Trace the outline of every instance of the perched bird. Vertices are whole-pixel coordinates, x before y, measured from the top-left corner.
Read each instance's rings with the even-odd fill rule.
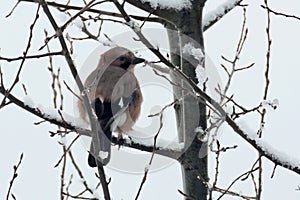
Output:
[[[122,138],[122,133],[126,133],[131,130],[137,119],[140,113],[143,98],[138,81],[133,72],[133,68],[136,64],[144,62],[145,60],[141,58],[137,58],[130,50],[122,47],[116,47],[107,51],[101,55],[97,68],[89,74],[84,84],[85,89],[91,104],[97,116],[99,125],[103,131],[98,131],[100,142],[100,153],[93,152],[93,145],[91,145],[90,152],[88,159],[88,164],[92,167],[97,167],[95,156],[105,165],[110,161],[112,131],[118,131],[118,138]],[[82,102],[78,100],[78,105],[81,117],[86,120],[87,120],[86,112]]]

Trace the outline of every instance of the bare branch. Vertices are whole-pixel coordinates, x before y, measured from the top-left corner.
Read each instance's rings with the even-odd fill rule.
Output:
[[[185,197],[186,200],[194,200],[196,199],[186,194],[182,191],[178,189],[178,192]]]
[[[40,54],[28,56],[20,56],[15,58],[11,58],[5,57],[0,56],[0,60],[3,60],[9,62],[20,60],[31,59],[36,59],[45,57],[54,56],[60,55],[63,56],[63,52],[61,51],[57,51],[59,52],[51,52],[43,54]]]
[[[79,176],[83,181],[83,185],[85,186],[86,190],[87,191],[91,194],[93,194],[93,191],[92,190],[88,185],[85,179],[84,178],[83,174],[79,167],[76,163],[72,153],[71,151],[68,151],[68,153],[71,159],[71,161],[77,172]]]
[[[63,154],[57,163],[54,167],[54,168],[58,167],[61,162],[64,158],[65,156],[70,150],[73,145],[76,141],[78,138],[79,140],[80,135],[77,135],[70,144],[67,148],[64,148],[64,153]]]
[[[237,72],[238,71],[242,71],[248,69],[249,69],[255,65],[255,63],[251,63],[250,65],[244,67],[236,68],[235,71]]]
[[[215,172],[214,177],[215,175],[214,180],[212,186],[212,188],[215,188],[217,184],[219,173],[220,157],[221,152],[220,149],[220,144],[218,140],[216,140],[217,148],[215,161],[216,163]],[[212,194],[213,190],[210,190],[209,193],[209,200],[212,200]]]
[[[260,110],[258,109],[262,107],[262,106],[261,102],[259,105],[252,107],[254,108],[249,108],[249,109],[244,107],[238,103],[233,99],[233,95],[232,95],[229,97],[225,96],[227,95],[220,94],[222,93],[218,90],[215,91],[217,92],[225,99],[227,100],[222,104],[224,105],[229,102],[232,102],[234,106],[235,106],[242,111],[238,112],[234,109],[234,111],[231,116],[232,116],[234,120],[235,119],[241,116],[242,115],[244,115],[251,112],[257,112],[261,114]]]
[[[91,1],[84,7],[80,9],[80,11],[73,16],[68,19],[62,27],[61,25],[61,31],[63,32],[69,24],[73,21],[83,13],[87,10],[92,7],[92,4],[96,1],[94,0]],[[103,2],[99,2],[96,4],[104,2],[102,1]]]
[[[239,176],[231,182],[231,183],[227,188],[217,199],[218,200],[219,200],[225,195],[226,195],[229,190],[236,182],[244,177],[245,177],[249,176],[247,175],[254,172],[258,170],[260,168],[256,167],[258,168],[251,169],[251,170],[244,173]]]
[[[275,173],[277,166],[278,165],[274,165],[273,172],[272,170],[271,178],[274,178]]]
[[[50,71],[52,78],[52,82],[51,86],[53,93],[53,102],[54,108],[57,108],[56,102],[57,96],[57,92],[55,88],[56,77],[58,77],[55,74],[53,65],[53,61],[52,56],[49,56],[49,62],[50,66],[48,68],[49,72]],[[50,52],[50,48],[47,42],[47,51]],[[46,38],[48,34],[46,30],[44,30],[44,31]]]
[[[268,96],[268,92],[270,83],[269,73],[270,69],[270,59],[271,43],[272,43],[271,36],[270,28],[271,24],[270,19],[270,12],[271,11],[267,10],[267,25],[266,29],[267,37],[267,46],[266,61],[265,78],[266,83],[264,93],[263,100],[266,100]],[[268,2],[269,1],[265,0],[265,4],[267,8],[268,6]]]
[[[1,68],[1,64],[0,67],[0,86],[3,87],[4,87],[3,73]]]
[[[18,70],[13,83],[9,89],[7,93],[8,94],[12,91],[15,86],[19,81],[19,77],[24,65],[26,59],[24,58],[26,57],[31,46],[31,42],[33,35],[33,30],[39,17],[39,15],[40,5],[38,5],[34,20],[33,22],[30,26],[30,31],[28,40],[27,45],[24,52],[23,53],[23,60],[22,58],[21,63]],[[5,103],[5,101],[7,96],[5,95],[3,99],[1,104],[0,105],[0,109]]]
[[[51,2],[47,1],[47,3],[49,6],[56,7],[59,11],[64,12],[68,10],[80,10],[83,8],[80,6],[74,6],[67,4],[62,4],[54,2]],[[132,18],[137,20],[142,21],[155,22],[165,24],[166,22],[166,20],[156,17],[147,17],[135,15],[130,15]],[[122,18],[123,17],[121,14],[107,11],[98,10],[98,9],[89,8],[85,11],[92,13],[114,17],[118,17]],[[35,3],[35,0],[18,0],[21,2],[28,2]]]
[[[267,10],[267,11],[271,13],[279,16],[283,16],[288,18],[292,18],[298,20],[300,20],[300,17],[293,15],[286,14],[279,12],[277,12],[264,5],[261,5],[262,8]]]
[[[154,9],[152,9],[151,11],[150,9],[149,15],[148,15],[146,19],[145,17],[145,19],[140,26],[140,30],[142,28],[148,19],[149,17],[150,19],[150,17],[153,13]],[[124,2],[125,4],[125,1]]]
[[[64,153],[62,159],[63,157],[63,165],[61,171],[60,188],[60,194],[61,200],[64,200],[64,190],[65,182],[64,184],[65,179],[66,163],[67,158],[65,154],[66,150],[65,146],[63,144],[63,151]]]
[[[235,57],[234,57],[233,61],[230,60],[222,56],[222,59],[231,64],[231,71],[230,71],[223,65],[220,66],[224,69],[228,76],[228,79],[224,88],[223,93],[222,91],[223,95],[221,96],[221,100],[220,102],[222,103],[224,99],[224,94],[226,97],[226,94],[231,84],[231,82],[235,73],[236,72],[241,70],[243,69],[241,68],[237,69],[236,66],[245,43],[248,34],[248,30],[246,27],[246,8],[243,8],[243,22],[239,39],[236,49]],[[254,65],[250,65],[250,67],[247,67],[249,68],[253,66]],[[248,69],[246,68],[244,68],[243,70]]]
[[[75,93],[65,81],[63,81],[64,84],[67,88],[77,99],[82,100],[82,98]]]
[[[144,174],[143,178],[140,185],[136,196],[135,199],[136,200],[138,199],[142,189],[146,181],[148,173],[153,161],[155,153],[156,153],[156,146],[158,135],[160,134],[161,130],[163,127],[163,114],[166,109],[172,106],[176,103],[177,103],[177,100],[175,100],[161,109],[161,111],[155,114],[152,114],[148,116],[151,117],[159,116],[160,121],[160,125],[156,134],[154,137],[153,151],[151,157],[147,166],[145,167]]]
[[[25,95],[28,95],[27,90],[25,84],[22,84],[23,92],[24,90]]]
[[[266,58],[265,77],[265,85],[263,97],[263,100],[266,100],[268,96],[269,89],[270,83],[269,73],[270,69],[270,60],[271,42],[272,44],[271,38],[270,27],[271,29],[270,13],[271,12],[267,9],[267,25],[266,29],[267,39],[267,49]],[[263,177],[262,170],[262,164],[263,166],[262,158],[260,157],[259,161],[259,165],[258,184],[258,189],[257,198],[259,199],[261,198],[262,190],[262,175]],[[265,124],[266,109],[264,107],[261,114],[260,126],[261,125],[262,128]],[[260,138],[262,137],[263,130],[264,129],[260,128],[257,133]],[[268,0],[264,0],[265,6],[267,8],[268,8]],[[260,153],[259,151],[259,155],[262,155],[261,151]],[[275,165],[277,165],[276,162]]]
[[[214,187],[214,191],[225,194],[226,195],[238,197],[246,200],[252,200],[250,199],[256,200],[256,197],[254,196],[248,196],[241,194],[240,193],[227,190],[216,187],[215,189]]]
[[[19,5],[20,1],[17,1],[13,8],[12,9],[9,13],[9,15],[8,13],[5,17],[7,18],[11,16],[18,5]]]
[[[11,194],[11,191],[11,190],[15,180],[18,176],[18,175],[17,171],[20,166],[21,163],[23,158],[23,152],[20,156],[18,164],[13,166],[14,171],[13,174],[12,180],[10,182],[9,188],[6,196],[6,200],[9,200],[10,193],[12,196],[13,194]]]

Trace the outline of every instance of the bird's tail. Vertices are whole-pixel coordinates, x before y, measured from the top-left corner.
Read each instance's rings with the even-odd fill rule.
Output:
[[[99,124],[101,128],[99,128],[98,131],[98,135],[100,142],[100,146],[99,144],[100,150],[99,152],[94,152],[94,148],[93,143],[92,141],[90,148],[90,153],[88,157],[88,163],[90,167],[95,167],[97,166],[97,162],[96,159],[104,165],[105,165],[110,161],[111,153],[111,143],[112,133],[110,129],[110,128],[102,128],[103,127],[107,124],[107,120],[103,121],[104,120],[99,120]]]

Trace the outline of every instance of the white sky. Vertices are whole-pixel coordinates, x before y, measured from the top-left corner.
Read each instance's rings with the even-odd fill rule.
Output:
[[[10,104],[0,111],[1,132],[2,138],[0,142],[0,196],[4,198],[12,175],[12,166],[17,163],[20,153],[24,152],[24,159],[19,171],[19,175],[12,190],[18,199],[59,199],[60,168],[53,168],[62,153],[61,148],[57,143],[58,138],[50,138],[48,131],[57,129],[47,124],[34,126],[32,122],[38,122],[38,118]],[[300,96],[298,86],[300,82],[298,75],[300,71],[298,55],[300,27],[300,21],[279,17],[272,15],[272,24],[271,78],[270,99],[279,98],[279,109],[268,113],[265,137],[272,146],[290,155],[300,158],[298,125],[300,121],[298,114],[299,108],[297,104]],[[247,16],[247,25],[249,29],[249,36],[246,42],[246,47],[242,54],[240,62],[241,67],[255,61],[255,66],[246,72],[239,73],[234,79],[230,92],[235,94],[235,98],[242,104],[249,107],[258,105],[263,92],[266,41],[265,26],[265,11],[258,6],[264,1],[245,1],[250,4]],[[1,56],[14,57],[21,55],[28,37],[28,27],[32,22],[34,14],[36,8],[28,3],[20,4],[12,16],[5,20],[5,16],[13,6],[14,2],[9,2],[0,1],[0,22],[1,26],[0,49]],[[240,32],[242,17],[242,10],[238,7],[204,34],[206,51],[224,81],[224,74],[218,65],[222,62],[221,55],[232,59]],[[219,136],[221,143],[226,146],[239,145],[238,150],[227,153],[222,156],[220,186],[226,187],[236,177],[250,168],[256,159],[256,152],[228,128],[224,127]],[[141,199],[182,199],[177,190],[181,185],[181,175],[179,165],[174,162],[168,162],[163,169],[159,168],[150,174],[141,195]],[[27,86],[28,92],[35,102],[48,106],[52,106],[52,92],[50,87],[51,75],[46,69],[48,65],[48,59],[27,61],[23,71],[21,82]],[[274,178],[270,179],[273,165],[265,161],[263,199],[284,199],[295,200],[300,198],[300,192],[295,190],[300,183],[300,177],[293,173],[278,167]],[[135,195],[142,177],[141,173],[118,171],[113,168],[107,168],[108,174],[112,176],[111,189],[114,199],[132,200]],[[78,142],[74,147],[75,157],[91,184],[95,186],[94,170],[87,167],[87,154],[83,142]],[[86,60],[98,45],[94,42],[76,42],[74,59],[77,66],[82,67]],[[271,0],[269,6],[275,10],[300,16],[300,3],[292,0],[285,1]],[[41,14],[35,33],[31,53],[35,53],[43,42],[43,27],[53,33],[45,16]],[[2,61],[0,62],[4,75],[6,85],[10,85],[14,74],[18,67],[18,63],[9,63]],[[113,37],[129,30],[120,28],[118,24],[110,24],[103,27],[104,32]],[[61,77],[69,83],[74,84],[63,59],[55,60],[55,65],[61,67]],[[252,115],[244,120],[255,131],[259,125],[256,117]],[[66,97],[64,104],[66,112],[73,114],[73,101],[72,97]],[[248,181],[232,188],[247,194],[251,191]],[[206,12],[223,1],[217,0],[207,0]],[[155,101],[151,107],[144,106],[145,115],[158,109]],[[168,103],[168,89],[163,88],[158,99],[164,99]],[[19,97],[25,96],[20,85],[13,92]],[[141,121],[138,127],[145,128],[149,127],[153,122]],[[138,166],[141,171],[147,162],[139,160]],[[52,51],[57,47],[57,42],[52,42]],[[150,73],[149,71],[140,69],[137,73]],[[78,29],[71,28],[72,33],[77,34]],[[151,85],[145,89],[152,90],[157,90]],[[152,100],[150,93],[144,93]],[[172,135],[165,135],[166,139],[172,137]],[[77,177],[73,182],[80,181]],[[225,199],[235,199],[229,196]],[[63,92],[68,93],[65,87]],[[164,134],[168,132],[166,127]],[[70,173],[74,169],[68,169]],[[73,191],[79,189],[74,187]]]

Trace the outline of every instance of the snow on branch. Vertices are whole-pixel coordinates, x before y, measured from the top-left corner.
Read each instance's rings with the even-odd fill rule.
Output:
[[[261,138],[259,138],[257,134],[253,130],[249,129],[247,125],[245,123],[241,122],[236,122],[227,116],[226,121],[236,133],[237,133],[244,139],[252,145],[255,149],[261,153],[261,155],[265,157],[271,161],[276,165],[281,166],[294,172],[300,175],[300,162],[298,159],[284,153],[275,148]]]
[[[288,166],[295,169],[298,169],[299,172],[300,162],[300,160],[285,153],[277,149],[271,145],[266,141],[258,136],[256,132],[250,129],[246,123],[242,121],[239,121],[238,124],[239,127],[246,133],[248,138],[254,141],[255,141],[256,145],[266,154],[272,157],[272,161],[277,165],[279,163],[275,163],[277,162],[281,163],[284,166]]]
[[[92,131],[82,127],[85,127],[88,125],[80,119],[72,117],[68,114],[61,111],[61,116],[58,112],[58,110],[51,108],[46,108],[41,105],[38,105],[32,101],[29,97],[24,97],[24,102],[20,100],[11,94],[8,94],[4,87],[0,86],[0,91],[3,95],[7,95],[7,99],[8,99],[13,103],[23,109],[49,122],[49,123],[57,125],[65,128],[71,131],[75,131],[80,135],[91,136]],[[153,152],[153,140],[151,145],[150,141],[146,141],[142,142],[136,139],[130,140],[121,141],[116,137],[112,137],[112,143],[135,149],[148,152]],[[157,144],[156,153],[165,156],[172,158],[178,158],[182,153],[181,144],[170,144],[166,145],[168,141],[162,141]],[[81,127],[77,125],[79,125],[84,125]],[[62,117],[64,118],[62,121]]]
[[[191,4],[190,0],[141,0],[142,3],[149,3],[152,8],[157,9],[157,8],[164,9],[170,9],[181,10],[185,8],[191,8]]]
[[[23,100],[25,106],[29,107],[41,113],[45,118],[52,119],[58,121],[64,121],[72,126],[76,127],[76,126],[84,128],[84,129],[88,129],[89,128],[87,122],[86,122],[82,119],[79,117],[76,118],[62,111],[49,107],[44,107],[44,106],[40,104],[36,104],[29,96],[25,96]]]
[[[171,150],[180,152],[181,151],[184,149],[184,143],[172,142],[168,141],[170,140],[165,140],[160,138],[160,139],[157,140],[156,147],[159,149]],[[143,145],[146,147],[153,147],[153,139],[152,137],[148,138],[141,138],[136,136],[141,134],[140,133],[136,133],[132,134],[133,133],[129,132],[128,135],[130,137],[130,141],[129,139],[126,139],[126,142],[129,143],[133,142],[138,144]]]
[[[217,22],[224,16],[234,8],[242,2],[242,0],[227,0],[226,2],[220,5],[212,11],[211,11],[204,16],[203,19],[203,29],[204,31],[211,27],[213,25]]]
[[[42,113],[37,107],[33,107],[31,106],[36,104],[27,97],[27,100],[25,97],[26,102],[27,103],[25,103],[9,93],[7,91],[4,87],[0,86],[0,94],[1,92],[4,96],[6,95],[9,100],[16,105],[25,110],[51,123],[68,129],[72,131],[77,131],[79,134],[84,135],[90,136],[91,132],[90,130],[78,127],[77,128],[75,124],[72,123],[76,120],[69,117],[65,117],[67,118],[64,123],[61,119],[61,116],[58,120],[57,116],[54,117],[54,111],[58,114],[57,110],[52,110],[51,113],[53,114]]]

